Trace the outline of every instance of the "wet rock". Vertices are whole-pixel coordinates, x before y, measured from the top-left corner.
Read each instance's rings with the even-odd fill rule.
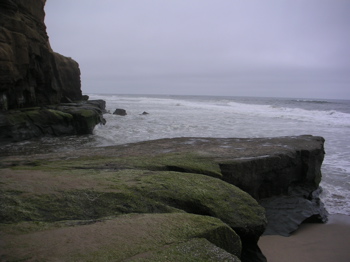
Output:
[[[126,116],[127,114],[126,110],[124,109],[115,109],[115,112],[114,110],[113,114],[121,116]]]
[[[89,96],[87,95],[83,95],[82,98],[83,101],[88,101],[89,100]]]
[[[0,142],[9,142],[20,141],[45,136],[79,135],[86,134],[91,134],[95,126],[100,123],[105,123],[102,112],[104,111],[102,102],[100,103],[92,101],[92,103],[88,102],[59,104],[54,106],[28,108],[4,111],[0,112]]]
[[[303,187],[292,188],[288,195],[284,195],[263,199],[259,203],[265,208],[268,225],[263,235],[277,235],[288,236],[299,228],[302,223],[326,223],[328,219],[328,213],[320,199],[319,196],[323,189],[319,188],[313,191],[312,189]]]
[[[99,113],[103,114],[107,113],[106,108],[106,101],[99,99],[95,100],[87,100],[86,102],[86,106],[91,105],[92,105],[93,108],[97,108],[96,107],[99,109]]]

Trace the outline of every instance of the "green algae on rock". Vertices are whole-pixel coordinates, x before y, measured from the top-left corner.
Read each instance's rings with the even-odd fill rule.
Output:
[[[53,136],[91,134],[96,125],[103,122],[102,112],[100,108],[94,104],[90,104],[88,101],[83,103],[76,103],[69,106],[51,106],[39,108],[30,108],[11,110],[4,112],[0,112],[0,142],[15,141],[19,141],[36,137],[41,137],[47,135]]]
[[[0,180],[5,189],[1,192],[3,212],[1,216],[2,228],[5,232],[6,226],[13,228],[13,223],[39,223],[37,229],[42,225],[46,228],[51,228],[59,225],[65,227],[63,221],[78,221],[75,225],[83,225],[93,223],[107,217],[117,220],[125,214],[138,213],[150,214],[151,213],[192,214],[215,217],[237,232],[240,236],[248,233],[256,239],[262,234],[266,221],[263,210],[254,199],[236,187],[212,176],[220,177],[218,165],[209,158],[196,153],[188,153],[179,154],[172,153],[155,156],[151,155],[147,156],[125,155],[114,157],[107,155],[101,155],[87,156],[79,153],[75,158],[57,157],[51,158],[50,154],[24,161],[20,156],[14,161],[3,159],[3,175]],[[225,237],[224,231],[219,230],[209,238],[224,242],[231,247],[231,241]],[[169,171],[167,163],[173,167],[182,167],[181,171],[185,172]],[[167,250],[178,257],[177,244]],[[217,250],[213,245],[211,249],[226,257],[220,245]],[[202,241],[195,241],[196,245]],[[235,255],[240,257],[240,252]],[[26,226],[32,228],[36,226]]]
[[[3,239],[6,244],[2,243],[7,252],[1,256],[9,260],[40,260],[48,261],[57,259],[63,261],[162,261],[166,257],[171,261],[180,261],[176,259],[183,261],[209,261],[213,258],[227,258],[231,261],[241,261],[237,258],[241,252],[241,243],[237,234],[227,225],[217,218],[184,213],[174,213],[170,214],[131,214],[112,219],[104,219],[88,225],[57,227],[31,233],[4,234]],[[27,249],[29,243],[31,248]]]
[[[157,140],[125,145],[28,156],[10,156],[1,158],[1,171],[0,182],[2,186],[1,197],[2,212],[0,229],[10,237],[14,237],[22,231],[33,234],[59,228],[66,232],[74,228],[88,228],[106,221],[119,221],[126,215],[138,214],[179,215],[189,214],[201,217],[214,217],[224,223],[240,237],[242,250],[238,256],[241,261],[266,261],[256,244],[266,225],[265,211],[252,196],[231,184],[243,177],[259,176],[259,171],[263,171],[262,176],[266,178],[275,175],[282,169],[280,181],[292,181],[292,185],[300,185],[311,180],[316,189],[323,153],[323,138],[308,136],[294,137],[255,139],[181,138]],[[213,251],[208,256],[218,251],[220,257],[226,257],[228,249],[218,245],[212,246],[214,241],[202,236],[194,238],[183,239],[181,243],[168,243],[159,250],[156,246],[144,252],[129,255],[136,261],[151,261],[168,255],[179,258],[178,250],[183,250],[183,243],[193,243],[192,253],[183,257],[182,261],[195,261],[196,247],[201,245]],[[276,192],[259,180],[251,182],[252,192]],[[96,257],[101,256],[113,260],[116,251],[107,247],[96,250]],[[214,239],[226,239],[224,231],[217,230]],[[247,169],[247,161],[253,163],[253,169]],[[179,227],[186,227],[186,223],[179,222]],[[236,173],[243,170],[252,171],[247,173]],[[32,243],[26,243],[29,245],[25,252],[29,250]],[[199,257],[205,261],[203,252]],[[289,188],[288,183],[280,186]],[[276,170],[272,167],[284,167]],[[79,256],[85,256],[83,251]],[[242,169],[238,166],[242,162]],[[224,240],[229,244],[231,240]],[[238,176],[236,181],[233,176]]]

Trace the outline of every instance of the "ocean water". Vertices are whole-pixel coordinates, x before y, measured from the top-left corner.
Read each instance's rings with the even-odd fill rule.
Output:
[[[107,124],[96,126],[93,135],[77,137],[53,138],[44,138],[37,140],[21,142],[11,146],[11,150],[21,153],[72,150],[77,148],[94,146],[94,147],[114,145],[163,138],[194,136],[199,137],[234,137],[247,138],[285,136],[310,134],[324,137],[326,154],[322,169],[323,178],[321,184],[323,189],[322,198],[329,213],[350,215],[350,101],[342,100],[298,99],[238,97],[181,96],[121,95],[103,95],[91,94],[89,99],[102,99],[106,101],[106,109],[112,113],[117,107],[127,110],[127,116],[119,116],[111,114],[105,114]],[[146,111],[148,115],[141,115]]]

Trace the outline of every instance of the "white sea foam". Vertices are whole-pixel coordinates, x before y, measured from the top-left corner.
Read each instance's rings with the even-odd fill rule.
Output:
[[[324,182],[322,182],[321,185],[323,189],[323,193],[322,193],[321,197],[329,213],[334,214],[343,214],[350,215],[350,207],[349,203],[350,195],[349,190],[344,189],[344,187],[336,186],[330,183]]]
[[[331,125],[344,125],[350,127],[350,114],[335,111],[335,110],[324,111],[318,110],[308,110],[297,108],[292,108],[276,106],[268,105],[254,105],[238,103],[234,102],[230,102],[229,105],[232,109],[232,112],[247,115],[259,117],[279,118],[283,118],[288,119],[299,121],[305,121],[315,123],[322,122],[320,123]]]

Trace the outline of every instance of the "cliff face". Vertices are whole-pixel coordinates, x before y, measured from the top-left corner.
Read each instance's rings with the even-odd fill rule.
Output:
[[[79,64],[72,59],[59,54],[52,51],[44,22],[45,15],[44,8],[46,0],[0,0],[0,142],[16,141],[49,135],[56,136],[82,134],[91,134],[96,124],[105,122],[102,116],[105,105],[103,101],[97,101],[90,103],[82,100]]]
[[[53,52],[50,46],[44,22],[45,13],[44,8],[46,0],[2,0],[0,3],[0,106],[1,110],[14,109],[24,107],[39,106],[77,100],[81,100],[82,96],[81,89],[79,64],[72,59]]]

